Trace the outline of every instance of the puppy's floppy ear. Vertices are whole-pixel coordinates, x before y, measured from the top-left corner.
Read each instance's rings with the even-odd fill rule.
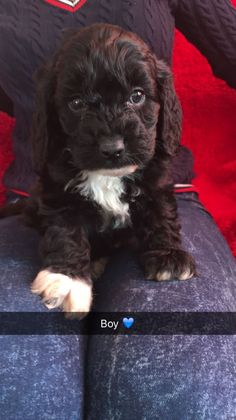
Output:
[[[167,65],[163,61],[156,60],[156,74],[157,86],[159,94],[160,106],[160,114],[158,123],[157,128],[157,150],[163,151],[169,156],[174,156],[176,152],[180,142],[182,121],[182,112],[180,104],[174,88],[174,85],[171,71]]]
[[[47,63],[40,68],[35,74],[36,90],[35,112],[34,112],[32,125],[31,130],[31,140],[33,156],[33,162],[35,169],[37,173],[41,173],[48,155],[49,139],[50,134],[49,131],[50,130],[49,125],[52,130],[51,121],[53,118],[54,109],[53,102],[54,80],[53,76],[52,65],[51,63]]]

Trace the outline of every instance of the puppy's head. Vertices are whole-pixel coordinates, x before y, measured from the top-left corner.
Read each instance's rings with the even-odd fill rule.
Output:
[[[174,154],[179,143],[181,122],[181,111],[174,91],[171,73],[168,67],[156,58],[149,48],[139,37],[116,26],[105,24],[96,24],[78,31],[74,30],[67,34],[58,52],[38,73],[38,87],[37,102],[33,128],[33,136],[34,158],[37,170],[41,173],[47,163],[52,163],[66,152],[71,165],[79,171],[98,171],[102,174],[118,176],[133,172],[138,168],[144,168],[155,154],[170,156]]]

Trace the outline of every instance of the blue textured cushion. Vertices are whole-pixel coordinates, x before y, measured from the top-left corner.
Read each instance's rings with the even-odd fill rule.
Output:
[[[0,387],[1,391],[0,402],[0,408],[1,418],[19,420],[23,419],[27,420],[38,419],[73,420],[82,418],[84,395],[84,382],[85,354],[87,343],[87,336],[58,336],[48,335],[18,336],[0,336]],[[38,236],[35,231],[22,225],[19,218],[13,217],[0,221],[0,311],[7,311],[22,312],[33,311],[38,312],[47,311],[38,297],[33,295],[30,290],[30,283],[40,267],[38,256]]]
[[[127,336],[123,335],[115,336],[105,335],[90,337],[86,393],[87,418],[91,420],[104,419],[120,419],[124,420],[143,419],[180,419],[189,420],[228,419],[236,417],[236,336],[199,336],[195,335],[177,336]],[[110,263],[102,281],[96,282],[96,309],[102,311],[230,311],[236,311],[236,263],[225,241],[211,217],[196,199],[189,194],[181,194],[177,202],[182,222],[182,234],[185,247],[195,256],[200,277],[185,281],[159,282],[145,280],[135,258],[122,252]]]

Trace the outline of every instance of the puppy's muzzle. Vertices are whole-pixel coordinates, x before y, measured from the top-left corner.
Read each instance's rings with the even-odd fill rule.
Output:
[[[123,156],[125,151],[125,147],[123,138],[122,137],[118,137],[116,138],[111,140],[105,139],[100,143],[100,148],[99,146],[100,153],[104,159],[112,161],[119,161]]]

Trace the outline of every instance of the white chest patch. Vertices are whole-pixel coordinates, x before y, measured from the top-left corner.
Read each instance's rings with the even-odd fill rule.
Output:
[[[72,190],[80,191],[81,195],[90,199],[96,202],[103,209],[104,213],[104,219],[111,219],[112,215],[115,219],[115,223],[114,228],[122,227],[130,223],[130,219],[129,208],[129,204],[121,201],[121,195],[125,192],[124,187],[124,183],[121,176],[112,176],[102,175],[95,171],[91,172],[87,171],[84,171],[80,179],[80,183]]]

